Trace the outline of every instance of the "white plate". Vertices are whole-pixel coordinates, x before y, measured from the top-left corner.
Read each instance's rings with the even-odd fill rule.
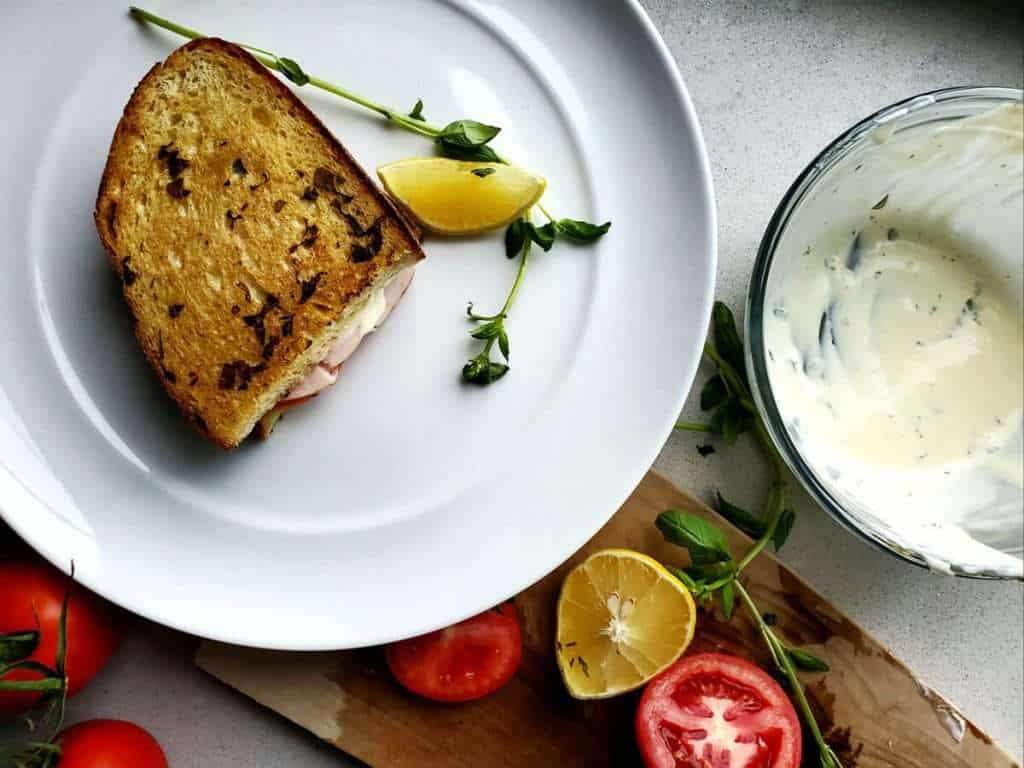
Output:
[[[503,126],[496,147],[549,178],[548,206],[555,214],[614,222],[598,247],[559,246],[534,258],[509,323],[513,371],[486,390],[460,385],[459,370],[472,349],[463,312],[469,299],[497,309],[516,269],[504,256],[500,235],[461,241],[431,239],[410,293],[385,326],[361,348],[332,392],[287,416],[270,440],[224,454],[189,431],[149,370],[131,333],[128,313],[93,229],[92,207],[112,131],[136,81],[182,40],[131,21],[120,3],[87,8],[45,4],[4,12],[0,46],[5,81],[0,236],[4,257],[0,294],[0,508],[9,525],[64,570],[73,559],[79,581],[134,612],[192,633],[235,643],[285,649],[331,649],[379,643],[430,630],[487,608],[540,578],[568,556],[607,520],[649,467],[670,430],[695,373],[710,307],[715,267],[715,223],[709,171],[694,111],[670,55],[636,2],[350,0],[294,9],[289,1],[263,7],[161,2],[150,10],[201,30],[268,48],[298,60],[305,69],[389,104],[409,108],[421,97],[433,121],[469,117]],[[325,94],[304,87],[301,96],[367,167],[429,150],[429,145]]]

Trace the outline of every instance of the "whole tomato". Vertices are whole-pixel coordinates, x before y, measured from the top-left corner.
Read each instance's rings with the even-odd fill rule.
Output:
[[[65,673],[68,680],[67,696],[73,696],[85,686],[107,662],[117,645],[119,638],[113,610],[107,603],[78,585],[73,585],[70,579],[51,566],[37,559],[22,557],[0,562],[0,636],[27,631],[38,631],[38,643],[29,658],[52,668],[56,667],[60,617],[65,594],[70,590],[66,629]],[[32,708],[42,695],[34,691],[0,691],[0,715],[22,713]],[[15,669],[4,675],[3,680],[40,680],[43,674],[35,670]]]
[[[158,742],[144,729],[130,722],[104,719],[98,719],[80,723],[67,729],[57,738],[61,748],[61,756],[56,768],[168,768],[167,759]]]

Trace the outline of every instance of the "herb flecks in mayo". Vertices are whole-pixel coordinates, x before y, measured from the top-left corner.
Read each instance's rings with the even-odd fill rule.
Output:
[[[807,224],[786,242],[793,254],[769,290],[765,327],[772,392],[796,445],[826,484],[856,516],[869,517],[899,545],[923,555],[933,566],[948,570],[951,562],[975,571],[1021,575],[1020,547],[1024,529],[1024,426],[1024,326],[1021,285],[1024,257],[1024,114],[1020,105],[1012,105],[941,127],[894,134],[858,158],[857,184],[869,177],[874,185],[858,211],[846,194],[815,201],[819,229]]]

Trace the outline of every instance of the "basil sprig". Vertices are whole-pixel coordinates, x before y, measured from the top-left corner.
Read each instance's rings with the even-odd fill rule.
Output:
[[[795,522],[795,514],[789,501],[784,466],[770,439],[753,402],[744,367],[744,351],[733,314],[724,303],[716,302],[713,308],[710,338],[703,351],[718,370],[700,390],[700,408],[711,413],[710,424],[679,422],[676,428],[715,434],[732,444],[742,433],[752,433],[773,466],[774,476],[761,514],[754,514],[726,500],[719,492],[715,497],[718,514],[755,540],[739,561],[734,559],[724,535],[717,525],[692,512],[675,509],[666,510],[657,517],[656,526],[666,540],[683,548],[690,554],[690,565],[668,568],[704,607],[717,600],[723,617],[729,621],[738,598],[756,624],[777,668],[787,682],[791,693],[816,744],[820,768],[842,768],[841,762],[824,739],[796,671],[828,672],[828,664],[808,651],[790,646],[772,628],[739,578],[745,567],[771,542],[777,551],[783,546]]]
[[[531,248],[534,244],[546,252],[550,250],[562,231],[559,225],[563,222],[571,221],[575,232],[587,231],[591,236],[591,242],[599,238],[609,230],[610,223],[598,226],[581,221],[549,219],[548,223],[541,226],[533,225],[528,211],[526,216],[515,220],[507,227],[504,238],[506,256],[510,259],[520,257],[520,263],[513,284],[502,308],[497,314],[489,316],[473,313],[473,303],[468,304],[467,314],[471,321],[482,324],[469,331],[472,337],[484,342],[480,352],[463,366],[462,379],[469,383],[485,386],[503,377],[509,370],[510,346],[505,321],[514,302],[529,260]],[[496,343],[505,363],[492,361],[489,356]]]

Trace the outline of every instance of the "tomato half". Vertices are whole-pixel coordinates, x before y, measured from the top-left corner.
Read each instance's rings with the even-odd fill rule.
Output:
[[[168,761],[158,742],[144,729],[130,722],[116,720],[98,719],[83,722],[69,728],[60,735],[61,757],[56,768],[168,768]]]
[[[505,685],[515,674],[521,659],[521,635],[517,613],[513,605],[508,603],[447,628],[389,645],[386,651],[388,665],[399,683],[408,690],[430,699],[445,702],[464,702],[485,696]]]
[[[707,653],[683,658],[648,684],[641,698],[636,717],[636,737],[647,768],[796,768],[800,765],[802,748],[800,727],[796,712],[781,686],[762,669],[743,659],[723,654]]]
[[[55,666],[60,617],[65,593],[72,586],[69,578],[48,564],[34,559],[19,559],[11,561],[0,561],[0,634],[31,630],[40,632],[37,647],[29,657],[51,667]],[[65,669],[68,680],[68,696],[74,696],[104,666],[115,649],[119,638],[115,626],[115,617],[110,605],[76,584],[72,589],[67,618],[67,641]],[[0,691],[0,713],[12,714],[27,711],[38,701],[39,693]],[[18,669],[5,674],[4,680],[29,680],[42,678],[39,672]]]

